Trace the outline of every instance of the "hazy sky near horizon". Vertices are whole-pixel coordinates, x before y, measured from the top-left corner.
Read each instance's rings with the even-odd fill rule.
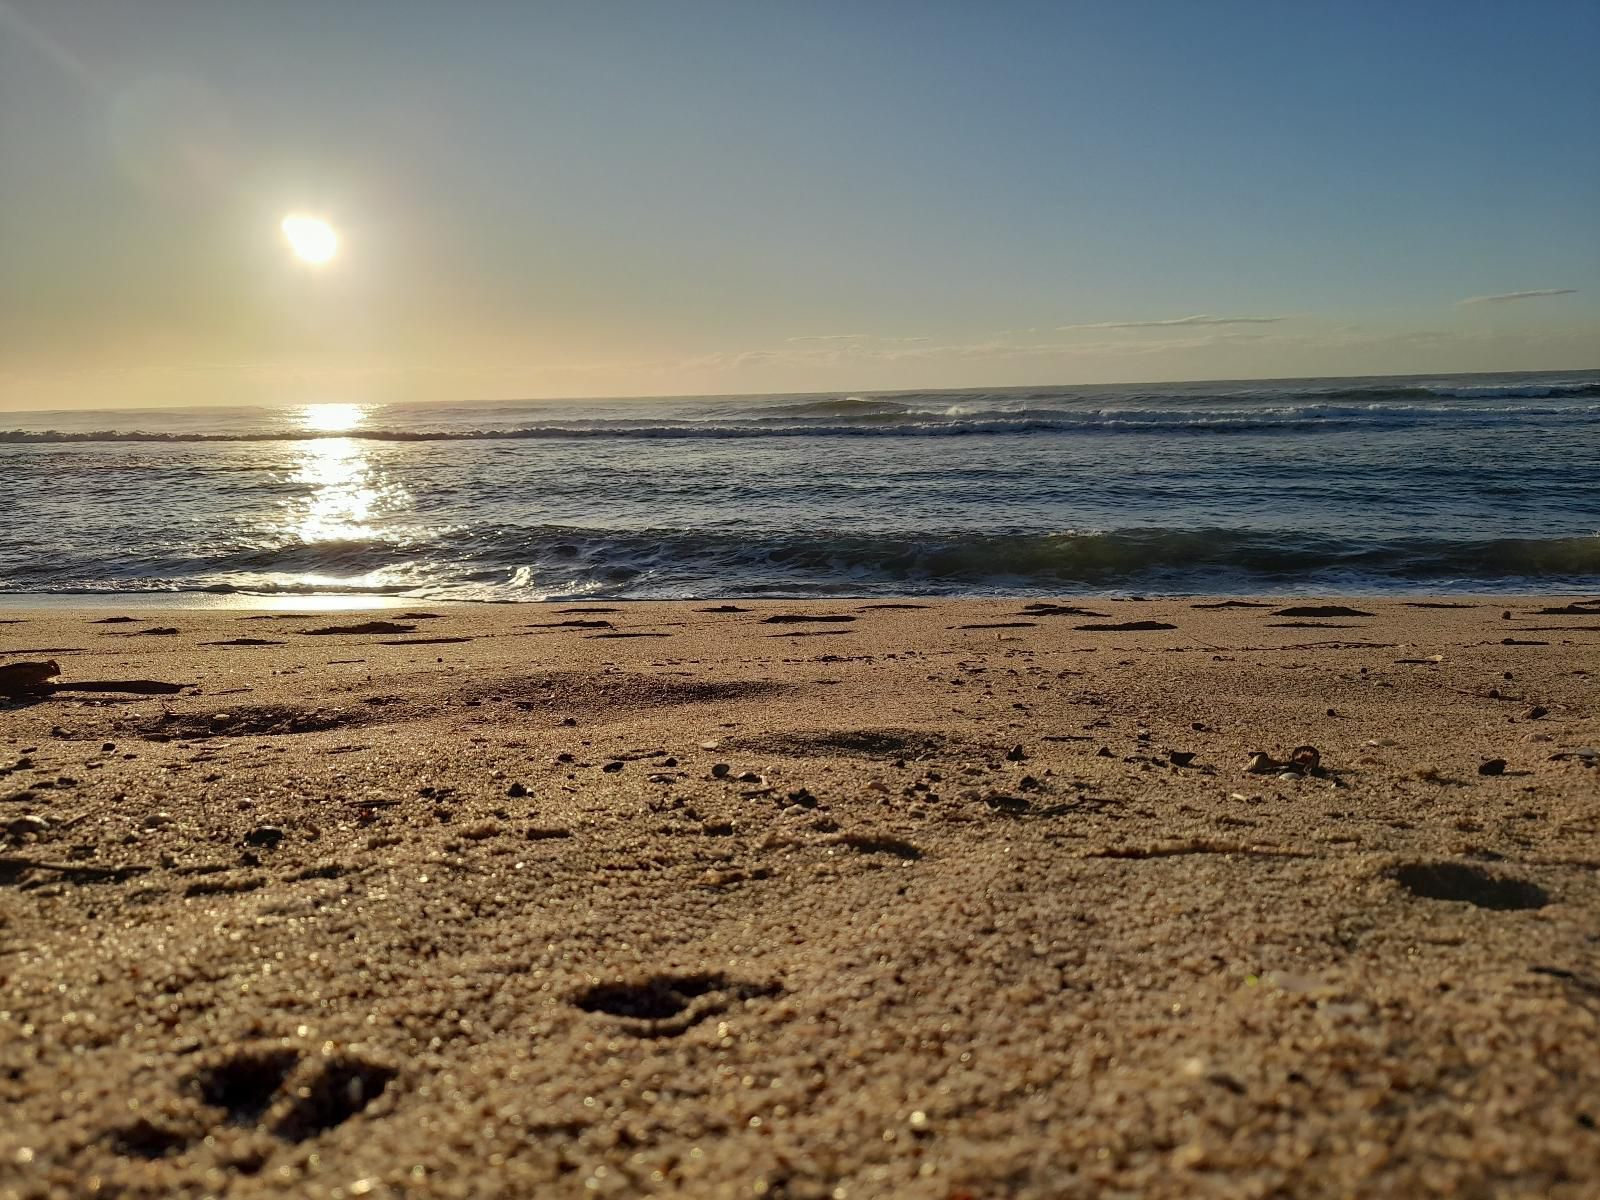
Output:
[[[749,392],[1600,367],[1600,5],[1590,0],[1214,3],[613,2],[440,4],[418,0],[0,0],[0,409]],[[278,224],[295,211],[325,218],[341,238],[334,261],[314,268],[291,256]]]

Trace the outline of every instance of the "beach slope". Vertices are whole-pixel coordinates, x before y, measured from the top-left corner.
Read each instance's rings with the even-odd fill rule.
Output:
[[[0,667],[16,663],[0,727],[0,1196],[678,1195],[703,1197],[1596,1196],[1600,1181],[1600,604],[1583,598],[1490,599],[623,603],[451,607],[348,613],[16,608],[0,611]]]

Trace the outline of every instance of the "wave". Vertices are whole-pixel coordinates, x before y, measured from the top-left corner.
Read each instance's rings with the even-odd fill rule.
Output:
[[[1401,400],[1413,398],[1427,398],[1459,400],[1530,399],[1579,399],[1600,397],[1600,381],[1575,381],[1534,384],[1432,385],[1398,386],[1383,384],[1335,388],[1309,393],[1326,399],[1373,400]]]
[[[1195,435],[1218,434],[1283,434],[1365,428],[1392,429],[1441,424],[1469,427],[1556,420],[1591,420],[1600,416],[1600,405],[1461,407],[1444,404],[1330,403],[1326,399],[1308,403],[1219,408],[1152,408],[1130,407],[985,410],[952,404],[941,412],[897,406],[840,407],[844,401],[785,410],[773,415],[654,422],[594,420],[514,427],[441,430],[370,428],[341,431],[305,430],[246,430],[231,432],[126,430],[0,430],[0,444],[27,445],[102,443],[171,444],[304,442],[339,440],[401,443],[572,440],[704,440],[791,437],[974,437],[1007,435],[1128,434]],[[1343,400],[1364,399],[1360,393],[1339,393]]]
[[[863,416],[902,415],[913,410],[914,406],[895,399],[849,396],[841,398],[806,399],[786,402],[744,410],[748,414],[755,416],[773,413],[792,418],[825,417],[853,418]]]
[[[376,545],[299,543],[182,562],[124,560],[110,579],[103,563],[56,564],[49,572],[0,581],[0,590],[19,592],[191,591],[284,594],[363,593],[506,600],[585,595],[643,598],[732,595],[1032,593],[1065,589],[1191,591],[1334,587],[1344,590],[1432,587],[1444,590],[1520,586],[1592,588],[1600,581],[1600,536],[1480,539],[1407,538],[1373,541],[1300,531],[1146,528],[1048,533],[809,535],[661,529],[616,530],[537,526],[484,529],[380,553]]]

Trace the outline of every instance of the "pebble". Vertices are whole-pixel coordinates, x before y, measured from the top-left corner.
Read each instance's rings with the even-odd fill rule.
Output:
[[[1477,768],[1479,776],[1497,776],[1503,774],[1507,765],[1506,760],[1500,758],[1496,758],[1484,762]]]
[[[528,794],[528,790],[525,785],[520,782],[512,782],[506,790],[507,796],[514,798],[524,797]]]
[[[141,829],[157,829],[175,824],[175,819],[169,812],[159,811],[145,817],[141,823]]]
[[[612,761],[605,764],[601,769],[607,773],[614,773],[622,771],[625,764],[621,761]]]
[[[284,830],[275,826],[263,825],[250,830],[245,836],[244,840],[247,845],[274,848],[283,840],[286,835]]]
[[[725,778],[731,773],[731,765],[727,763],[715,763],[711,768],[711,774],[713,778]]]
[[[1019,744],[1015,746],[1007,753],[1006,757],[1008,761],[1018,762],[1024,761],[1028,758],[1028,754],[1023,746]]]
[[[1537,720],[1542,718],[1547,715],[1548,711],[1545,707],[1536,705],[1529,708],[1523,715],[1525,720]]]

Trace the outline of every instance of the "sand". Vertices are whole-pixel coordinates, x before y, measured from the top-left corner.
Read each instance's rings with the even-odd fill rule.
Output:
[[[1340,600],[1214,607],[1203,601],[1062,601],[1058,612],[1016,602],[645,604],[472,606],[308,616],[211,610],[0,610],[0,664],[54,659],[64,685],[141,680],[191,685],[170,696],[69,689],[0,709],[0,1197],[169,1196],[1240,1197],[1600,1197],[1600,606],[1561,599]],[[1319,751],[1316,769],[1246,772],[1254,751],[1283,763],[1303,744]]]

